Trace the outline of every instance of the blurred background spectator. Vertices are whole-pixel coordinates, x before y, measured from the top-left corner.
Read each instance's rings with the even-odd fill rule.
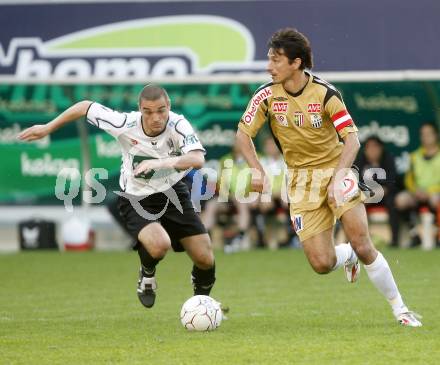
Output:
[[[368,185],[368,181],[375,180],[384,191],[384,195],[381,201],[372,203],[366,205],[367,212],[372,212],[379,209],[384,208],[388,216],[388,221],[391,231],[391,240],[390,245],[397,248],[399,241],[399,224],[398,213],[395,206],[394,201],[397,192],[395,158],[392,154],[385,150],[383,141],[378,136],[370,136],[364,143],[362,149],[358,155],[355,164],[359,171],[360,180]],[[373,200],[378,193],[379,187],[371,187]],[[377,175],[377,168],[383,169],[386,175],[382,178]]]
[[[257,249],[266,247],[275,248],[282,248],[297,244],[293,241],[296,235],[291,226],[291,223],[285,186],[286,182],[286,166],[283,158],[272,136],[268,135],[263,138],[263,152],[260,161],[271,180],[271,193],[268,199],[261,198],[257,201],[252,210],[252,222],[256,229],[258,239],[256,245]]]
[[[249,240],[248,232],[251,222],[251,205],[248,203],[244,203],[240,197],[245,197],[249,194],[250,188],[251,175],[247,171],[243,171],[249,167],[241,155],[234,146],[232,151],[224,156],[220,159],[218,176],[217,195],[206,203],[205,208],[202,213],[202,220],[206,227],[210,233],[217,224],[223,228],[222,237],[222,241],[225,253],[231,253],[242,250],[248,249],[250,245]]]
[[[438,129],[436,125],[432,123],[423,123],[420,128],[420,148],[411,153],[410,167],[405,176],[405,190],[397,194],[395,201],[397,209],[404,211],[415,211],[422,206],[429,208],[437,217],[437,223],[440,219],[440,154]],[[411,238],[411,245],[414,246],[419,242],[419,238],[414,233]],[[414,225],[414,219],[412,219],[412,225]]]

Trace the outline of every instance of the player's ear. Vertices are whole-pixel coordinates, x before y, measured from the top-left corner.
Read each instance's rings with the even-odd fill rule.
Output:
[[[298,57],[296,58],[292,61],[291,60],[291,65],[293,65],[295,70],[301,69],[301,66],[302,62],[301,58]]]

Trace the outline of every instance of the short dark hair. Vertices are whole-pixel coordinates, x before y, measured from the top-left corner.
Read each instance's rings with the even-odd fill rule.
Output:
[[[153,101],[160,99],[162,97],[164,97],[168,102],[169,104],[170,100],[168,94],[164,88],[159,85],[155,84],[149,84],[145,86],[144,86],[139,95],[138,101],[140,105],[140,103],[142,99],[146,100]]]
[[[305,68],[312,69],[313,67],[313,58],[310,43],[306,36],[294,28],[286,28],[279,30],[273,34],[268,43],[268,47],[273,49],[277,54],[282,49],[291,63],[297,58],[301,59],[301,63],[300,70]]]

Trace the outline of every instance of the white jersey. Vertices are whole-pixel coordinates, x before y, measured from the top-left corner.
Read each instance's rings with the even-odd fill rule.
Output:
[[[119,183],[122,190],[126,193],[139,196],[148,195],[167,190],[183,178],[186,172],[173,169],[162,169],[148,172],[135,177],[133,171],[140,162],[147,159],[158,159],[181,155],[196,150],[205,151],[189,122],[182,116],[170,111],[168,121],[164,130],[161,134],[153,137],[147,135],[143,129],[140,112],[123,113],[112,110],[98,103],[91,103],[86,115],[87,122],[105,131],[118,140],[122,151],[122,163]]]

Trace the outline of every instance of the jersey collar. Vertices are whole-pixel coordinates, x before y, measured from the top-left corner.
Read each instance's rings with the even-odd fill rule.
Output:
[[[295,93],[292,93],[286,90],[285,90],[287,94],[288,94],[293,97],[297,97],[301,95],[307,86],[312,82],[313,76],[310,72],[306,71],[304,71],[309,77],[308,81],[304,86],[302,89]]]

